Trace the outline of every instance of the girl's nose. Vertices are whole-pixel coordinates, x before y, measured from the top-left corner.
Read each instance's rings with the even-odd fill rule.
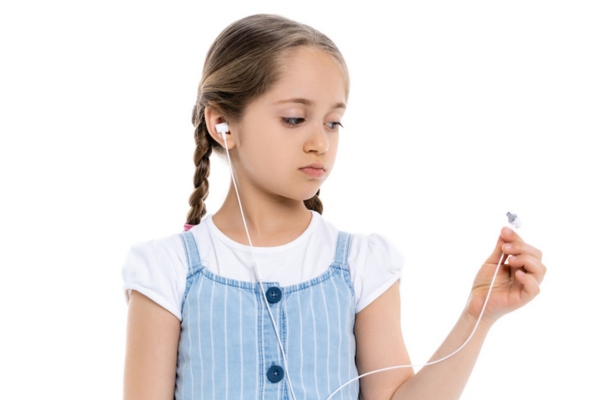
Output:
[[[304,151],[308,153],[313,152],[313,153],[322,154],[328,151],[329,147],[329,141],[325,129],[324,125],[320,125],[317,127],[313,128],[310,135],[307,139],[304,146]]]

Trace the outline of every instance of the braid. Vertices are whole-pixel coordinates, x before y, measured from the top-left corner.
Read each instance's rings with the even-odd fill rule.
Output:
[[[323,210],[323,205],[319,197],[320,192],[320,188],[315,195],[311,198],[307,200],[303,201],[307,209],[318,212],[320,214],[322,214]]]
[[[192,122],[196,128],[194,134],[196,147],[193,158],[196,169],[193,179],[195,189],[189,199],[190,209],[187,216],[187,224],[196,225],[200,223],[201,219],[206,213],[206,208],[204,202],[208,194],[208,178],[210,171],[210,162],[209,158],[212,152],[212,141],[208,134],[204,117],[204,107],[200,107],[194,106],[192,118]]]

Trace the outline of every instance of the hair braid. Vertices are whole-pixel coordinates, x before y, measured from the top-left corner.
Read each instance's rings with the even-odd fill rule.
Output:
[[[194,134],[196,144],[196,148],[193,157],[196,168],[193,179],[195,189],[190,196],[189,201],[190,209],[187,216],[187,224],[194,225],[199,224],[201,219],[206,213],[206,207],[203,201],[207,198],[209,188],[208,177],[210,173],[210,156],[212,152],[212,141],[208,134],[204,117],[204,107],[200,107],[194,106],[192,118],[192,122],[196,128]]]
[[[323,210],[323,205],[319,197],[320,192],[320,188],[315,195],[311,198],[307,200],[304,201],[305,206],[310,210],[318,212],[320,214],[322,214]]]

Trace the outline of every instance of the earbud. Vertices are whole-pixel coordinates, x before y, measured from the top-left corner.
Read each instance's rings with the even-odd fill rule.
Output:
[[[522,222],[518,217],[516,214],[512,214],[511,212],[507,212],[508,221],[514,228],[518,229],[522,226]]]
[[[229,130],[228,124],[227,122],[223,122],[216,125],[215,127],[217,131],[218,132],[222,134],[224,141],[225,139],[225,134],[230,131]]]

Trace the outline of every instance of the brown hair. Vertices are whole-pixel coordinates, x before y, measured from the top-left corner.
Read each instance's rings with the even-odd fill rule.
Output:
[[[207,53],[201,80],[198,90],[197,102],[193,109],[192,120],[195,130],[196,149],[193,156],[196,169],[193,180],[195,189],[189,199],[190,209],[187,216],[187,224],[198,224],[207,211],[204,202],[208,194],[208,178],[210,170],[209,158],[213,149],[219,153],[224,150],[210,135],[207,130],[204,114],[207,107],[213,108],[226,116],[229,121],[239,121],[249,103],[270,89],[278,79],[279,66],[286,52],[300,46],[311,46],[319,48],[332,56],[339,64],[346,82],[346,97],[348,93],[348,74],[345,62],[339,50],[330,39],[315,29],[283,17],[274,15],[258,14],[241,19],[228,26],[216,39]],[[323,208],[318,192],[313,198],[304,201],[307,208],[322,213]]]

